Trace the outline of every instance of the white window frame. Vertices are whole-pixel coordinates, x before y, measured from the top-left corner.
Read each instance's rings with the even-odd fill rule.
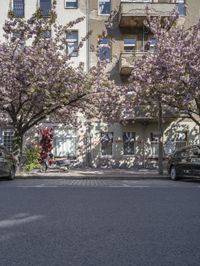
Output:
[[[72,44],[70,45],[74,44],[74,48],[76,49],[75,45],[76,46],[77,44],[77,48],[78,50],[79,39],[79,34],[78,30],[72,30],[68,32],[66,32],[66,44],[67,54],[71,57],[78,57],[79,55],[79,51],[77,50],[76,52],[76,50],[74,51],[69,53],[68,50],[68,44]],[[77,33],[77,39],[67,38],[67,34],[69,34],[70,37],[70,32],[73,33],[73,32]]]
[[[16,16],[14,17],[20,18],[24,18],[25,16],[25,0],[23,0],[23,16]],[[14,4],[15,0],[12,0],[12,8],[14,14]]]
[[[114,133],[110,131],[105,131],[107,132],[101,132],[100,137],[100,151],[101,157],[106,158],[112,158],[113,156],[113,143]],[[102,149],[103,135],[107,135],[105,134],[112,134],[111,150],[111,154],[102,154]]]
[[[111,11],[112,5],[111,4],[111,0],[98,0],[98,15],[103,16],[109,16]],[[110,12],[108,13],[101,13],[100,8],[101,1],[102,2],[109,2],[110,4]]]
[[[164,148],[165,154],[169,155],[173,153],[179,149],[184,147],[188,145],[188,131],[180,130],[172,134],[174,135],[170,137],[164,145]]]
[[[137,43],[137,39],[135,38],[124,38],[124,52],[125,52],[129,53],[130,51],[130,53],[134,51],[136,51]],[[131,44],[132,43],[128,44],[125,44],[125,40],[129,40],[127,39],[134,40],[135,40],[135,43]],[[125,49],[127,47],[132,47],[134,48],[128,51]]]
[[[12,32],[12,37],[16,39],[20,39],[21,37],[21,32]]]
[[[186,131],[179,131],[175,133],[174,145],[175,149],[176,150],[183,147],[187,145],[188,141],[188,132]]]
[[[154,158],[158,158],[159,148],[159,133],[157,132],[151,132],[150,136],[151,146],[150,150],[151,152],[150,156]]]
[[[155,50],[156,45],[157,43],[155,38],[152,38],[150,41],[150,52],[154,52]],[[155,43],[151,42],[154,40],[155,40]]]
[[[186,15],[186,9],[185,4],[185,0],[178,0],[176,1],[177,5],[178,11],[180,17],[185,17]],[[184,9],[184,14],[180,14],[179,11],[179,5],[182,4]]]
[[[78,7],[78,0],[65,0],[65,9],[77,9]],[[72,2],[70,3],[76,3],[76,4],[75,8],[74,6],[67,6],[67,2],[68,3]]]
[[[145,43],[144,47],[144,51],[147,52],[154,52],[156,47],[156,43],[157,44],[156,38],[153,38],[149,40]]]
[[[56,157],[65,157],[67,156],[72,157],[76,157],[77,155],[77,133],[75,129],[63,128],[56,128],[54,129],[53,138],[53,155]],[[57,143],[62,142],[61,145],[64,146],[60,149],[62,150],[67,143],[67,140],[71,141],[71,146],[73,146],[73,151],[69,152],[65,154],[58,154],[58,152]]]
[[[6,147],[9,152],[10,150],[11,152],[13,143],[14,137],[14,130],[12,129],[2,129],[2,144]],[[5,141],[4,136],[5,138],[5,133],[9,133],[8,134],[10,133],[9,137],[10,139],[9,141],[10,143],[9,147],[7,144],[5,146]]]
[[[139,3],[148,2],[152,2],[152,0],[121,0],[121,2],[135,2]]]
[[[135,156],[135,155],[136,145],[135,147],[136,143],[136,132],[132,132],[128,131],[130,132],[126,131],[128,132],[123,132],[123,156],[127,156],[125,157],[130,156]],[[124,148],[125,141],[124,143],[124,135],[126,134],[130,135],[128,136],[130,140],[130,142],[133,142],[134,144],[134,149],[133,153],[127,154],[124,153],[125,149]],[[132,133],[133,136],[132,137],[130,136]]]
[[[22,36],[21,37],[21,32],[12,32],[11,37],[14,38],[18,41],[19,41],[18,47],[16,48],[20,49],[24,49],[25,47],[25,43],[19,43],[23,40],[20,40]]]
[[[102,61],[106,60],[107,62],[111,62],[112,58],[111,42],[111,39],[109,38],[100,38],[99,43],[100,41],[99,47],[99,60]],[[101,52],[101,48],[102,49],[104,48],[109,49],[110,53],[110,58],[102,59],[100,58],[101,56],[100,57]],[[108,42],[106,43],[102,43],[101,45],[101,40],[108,40]]]
[[[43,0],[39,0],[39,5],[41,9],[41,1]],[[50,0],[50,5],[51,3],[50,11],[52,7],[52,0]],[[49,17],[49,13],[48,15],[44,14],[46,15],[42,15],[45,17]]]
[[[47,39],[51,39],[52,35],[52,34],[51,30],[45,30],[47,31],[43,31],[41,34],[42,38]]]

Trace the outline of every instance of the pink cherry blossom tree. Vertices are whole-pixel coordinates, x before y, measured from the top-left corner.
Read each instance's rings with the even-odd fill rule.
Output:
[[[154,52],[146,52],[143,57],[135,62],[130,80],[129,90],[134,96],[133,103],[146,108],[146,115],[151,115],[157,113],[159,129],[159,173],[163,172],[162,164],[163,158],[163,131],[162,129],[163,113],[167,108],[165,107],[174,107],[173,111],[181,113],[193,120],[196,124],[200,126],[200,96],[199,69],[200,56],[199,52],[200,46],[200,22],[188,29],[186,29],[182,26],[177,26],[178,17],[176,14],[164,20],[159,18],[148,18],[144,25],[149,27],[156,39],[156,48]]]
[[[160,94],[162,103],[176,108],[184,113],[189,118],[193,120],[196,124],[200,126],[200,88],[199,83],[200,63],[200,56],[199,52],[200,46],[200,21],[186,30],[183,26],[177,26],[178,17],[173,17],[166,20],[165,28],[158,18],[149,21],[149,26],[154,34],[157,41],[155,53],[148,52],[138,63],[137,61],[134,67],[131,79],[132,81],[137,79],[137,85],[135,91],[139,97],[138,100],[142,98],[141,96],[147,96],[143,99],[148,100],[159,97]],[[156,85],[159,89],[154,89]],[[141,84],[144,85],[142,90]]]
[[[43,17],[40,8],[28,20],[14,17],[11,10],[4,26],[4,32],[5,42],[0,43],[0,111],[1,125],[5,124],[11,126],[14,130],[14,141],[15,145],[14,150],[17,157],[21,157],[24,134],[30,129],[49,116],[57,117],[57,121],[62,120],[71,120],[75,119],[77,110],[81,110],[89,117],[97,114],[102,115],[108,114],[112,116],[107,105],[107,110],[102,107],[101,102],[110,103],[114,97],[115,88],[114,83],[108,80],[108,76],[105,72],[105,64],[100,62],[87,73],[84,72],[82,63],[76,68],[70,63],[71,55],[66,53],[66,32],[70,31],[75,24],[80,22],[85,18],[80,18],[75,21],[72,21],[63,26],[58,24],[55,10],[56,4],[54,0],[49,17]],[[85,36],[78,45],[77,50],[81,48],[88,36]],[[50,37],[50,31],[52,32],[53,38]]]

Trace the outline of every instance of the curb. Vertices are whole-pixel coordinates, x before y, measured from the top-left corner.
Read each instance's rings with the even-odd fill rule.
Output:
[[[169,177],[167,174],[159,175],[158,173],[142,172],[120,172],[122,173],[116,172],[110,172],[97,171],[93,173],[81,171],[81,173],[77,171],[71,171],[73,172],[60,173],[56,172],[42,173],[19,173],[16,177],[16,179],[56,179],[66,179],[70,180],[74,179],[81,180],[87,179],[94,180],[143,180],[154,179],[159,180],[157,179],[164,180],[169,179]]]
[[[150,177],[105,177],[101,178],[95,177],[71,177],[67,178],[61,177],[54,178],[56,177],[45,177],[31,176],[27,178],[28,177],[18,176],[20,177],[16,177],[15,180],[30,180],[28,179],[37,180],[139,180],[169,180],[169,177]]]

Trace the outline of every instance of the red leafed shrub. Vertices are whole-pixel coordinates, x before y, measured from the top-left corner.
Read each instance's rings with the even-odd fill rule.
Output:
[[[53,161],[53,152],[52,154],[53,146],[53,129],[51,128],[44,128],[40,129],[41,138],[40,143],[40,156],[42,161],[47,161],[48,159],[48,163],[51,165]]]

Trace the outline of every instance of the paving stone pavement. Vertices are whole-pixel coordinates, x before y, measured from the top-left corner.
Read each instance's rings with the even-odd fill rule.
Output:
[[[191,187],[196,187],[200,188],[200,180],[187,181],[183,180],[178,182],[176,182],[169,180],[113,180],[91,179],[44,179],[40,180],[36,179],[26,179],[28,180],[18,179],[20,180],[8,181],[4,181],[0,182],[0,190],[6,187],[13,188],[36,188],[40,189],[45,188],[77,188],[81,187],[90,188],[134,188],[162,188]]]
[[[42,172],[21,173],[17,174],[17,178],[20,179],[103,179],[115,179],[113,180],[126,179],[134,180],[141,179],[150,179],[148,178],[157,179],[167,179],[169,178],[167,174],[166,170],[165,170],[163,175],[159,175],[157,170],[139,169],[141,170],[123,169],[70,169],[70,170],[66,172],[62,171],[58,171],[52,170],[51,169],[44,173]]]

